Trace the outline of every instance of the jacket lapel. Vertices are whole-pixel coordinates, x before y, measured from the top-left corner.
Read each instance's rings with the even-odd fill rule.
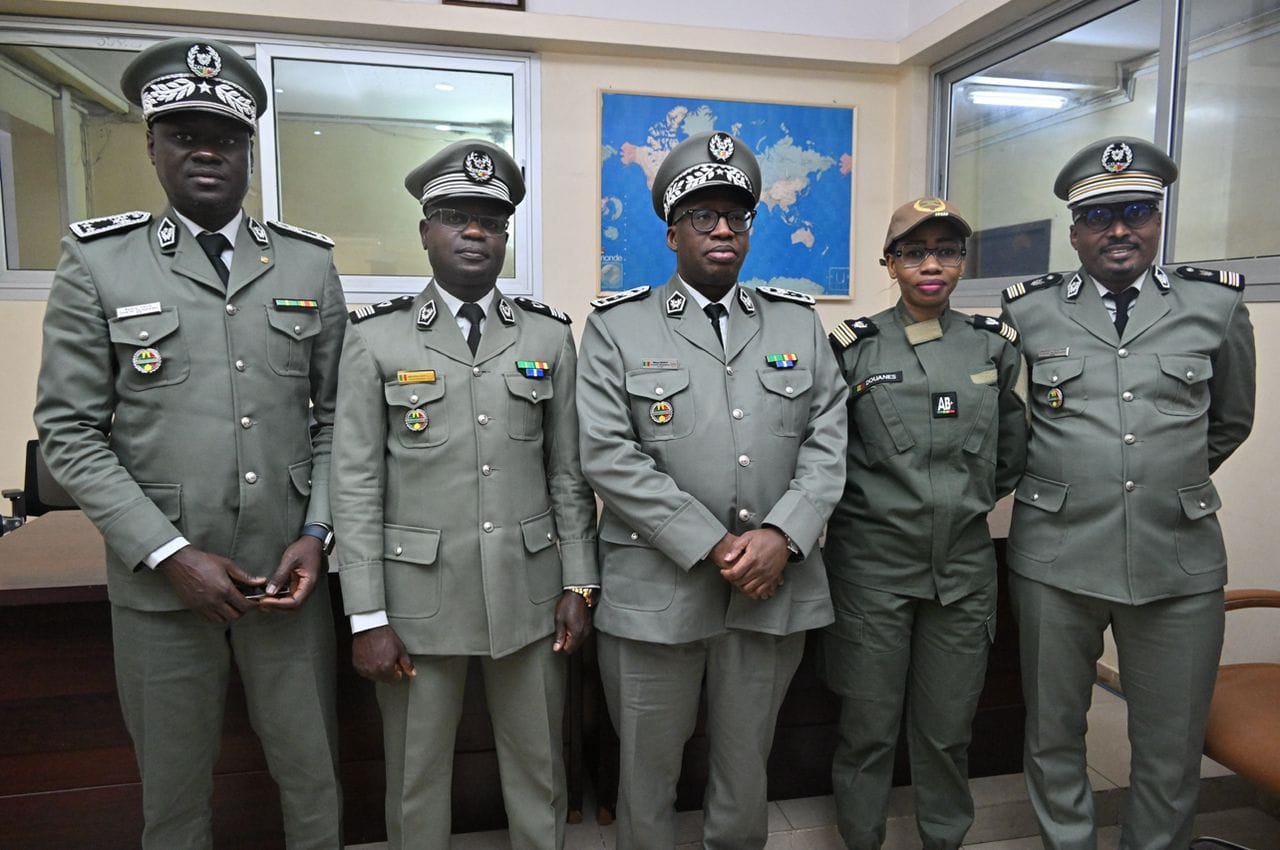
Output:
[[[447,308],[433,279],[415,301],[413,311],[424,346],[459,362],[469,365],[473,364],[473,357],[452,313]],[[433,316],[428,323],[423,321],[424,308]],[[430,309],[429,305],[434,305],[434,310]]]
[[[760,331],[759,305],[749,292],[738,283],[738,291],[734,297],[734,304],[729,311],[728,334],[726,349],[726,362],[732,362],[746,347]]]
[[[1125,344],[1145,331],[1171,311],[1167,301],[1148,273],[1134,305],[1124,332],[1121,342]]]
[[[1077,273],[1081,280],[1076,298],[1069,298],[1072,289],[1069,283],[1062,286],[1060,296],[1063,300],[1067,313],[1072,320],[1098,339],[1110,346],[1115,347],[1119,341],[1115,331],[1115,327],[1099,294],[1092,280],[1084,269],[1080,269]]]
[[[497,356],[515,343],[519,335],[518,326],[515,322],[509,323],[503,320],[500,311],[504,311],[513,318],[516,314],[515,308],[509,301],[505,301],[501,292],[496,290],[485,319],[484,328],[475,358],[477,364],[487,361]]]
[[[658,291],[659,307],[663,310],[670,327],[678,334],[719,361],[725,363],[725,349],[716,335],[707,316],[699,307],[676,276]],[[670,307],[670,300],[677,292],[683,297],[684,303],[680,312],[674,314]]]
[[[265,244],[261,244],[251,233],[249,227],[249,217],[247,213],[243,216],[237,235],[228,284],[228,299],[264,274],[274,265],[274,246],[268,236]],[[258,224],[258,228],[266,237],[266,231]]]

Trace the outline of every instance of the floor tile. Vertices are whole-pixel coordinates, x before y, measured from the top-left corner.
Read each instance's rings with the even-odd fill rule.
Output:
[[[970,780],[970,789],[975,808],[1029,799],[1024,774],[1019,773],[979,778]]]
[[[803,830],[831,825],[835,824],[835,809],[833,797],[826,796],[776,801],[778,806],[792,829]]]

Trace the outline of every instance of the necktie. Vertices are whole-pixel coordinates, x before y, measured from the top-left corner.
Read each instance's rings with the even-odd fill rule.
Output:
[[[1110,293],[1107,297],[1114,301],[1116,309],[1114,323],[1119,335],[1123,335],[1129,316],[1130,305],[1139,296],[1139,289],[1130,287],[1118,293]]]
[[[229,269],[223,262],[221,256],[223,252],[231,247],[229,240],[220,233],[203,232],[197,235],[196,238],[202,249],[209,259],[214,269],[224,286],[229,282]]]
[[[484,316],[484,311],[479,305],[473,302],[464,302],[459,309],[459,315],[469,322],[469,330],[467,336],[467,343],[473,355],[477,351],[481,335],[480,323]]]
[[[715,302],[706,305],[703,309],[710,321],[717,337],[723,348],[724,342],[721,326],[721,319],[727,315],[727,311],[723,304]]]

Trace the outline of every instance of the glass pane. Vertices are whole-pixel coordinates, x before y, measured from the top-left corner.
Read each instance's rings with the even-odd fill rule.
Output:
[[[956,82],[952,87],[947,196],[965,215],[975,230],[966,267],[967,277],[1029,276],[1079,266],[1067,236],[1070,220],[1065,205],[1051,191],[1058,171],[1078,148],[1105,135],[1127,135],[1151,139],[1154,133],[1161,0],[1140,0]]]
[[[1276,0],[1192,0],[1188,10],[1188,55],[1177,217],[1173,253],[1176,263],[1280,254],[1274,223],[1280,215],[1280,197],[1273,188],[1280,182],[1280,159],[1275,154],[1280,120],[1280,3]]]
[[[282,59],[273,60],[282,217],[289,222],[325,233],[336,241],[335,260],[339,273],[354,275],[426,275],[431,271],[416,228],[422,211],[402,185],[405,175],[435,152],[459,139],[480,137],[513,151],[513,80],[510,74]],[[514,277],[517,253],[513,227],[502,277]]]

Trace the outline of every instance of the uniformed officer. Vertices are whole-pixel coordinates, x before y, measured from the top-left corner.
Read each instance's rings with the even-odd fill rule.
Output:
[[[1025,771],[1046,847],[1094,848],[1096,836],[1085,754],[1086,712],[1107,625],[1115,638],[1132,748],[1131,786],[1120,842],[1125,849],[1187,847],[1196,807],[1203,734],[1223,636],[1226,557],[1217,513],[1221,503],[1210,476],[1248,436],[1253,420],[1255,380],[1254,336],[1243,299],[1243,278],[1225,271],[1152,265],[1160,244],[1162,192],[1177,177],[1177,166],[1163,151],[1141,139],[1108,136],[1083,148],[1061,169],[1053,189],[1072,211],[1070,238],[1082,265],[1073,275],[1052,274],[1010,287],[1004,294],[1006,320],[1018,329],[1029,365],[1032,428],[1025,475],[1017,486],[1009,545],[1012,597],[1020,629],[1022,672],[1027,709]]]
[[[842,698],[839,741],[834,754],[833,783],[839,830],[848,848],[874,850],[883,844],[896,745],[905,701],[917,825],[924,848],[959,848],[975,814],[968,786],[967,750],[995,627],[996,565],[986,519],[996,500],[1014,488],[1026,455],[1026,411],[1015,391],[1021,360],[1014,331],[999,320],[952,311],[948,301],[963,271],[968,224],[953,205],[940,198],[922,196],[894,212],[885,239],[883,262],[902,293],[897,305],[872,317],[841,322],[830,337],[850,389],[847,477],[843,496],[831,518],[824,552],[836,618],[824,639],[825,680]]]
[[[341,847],[341,801],[335,767],[334,641],[323,555],[332,542],[328,481],[337,372],[346,310],[328,238],[273,221],[264,226],[243,212],[256,119],[266,105],[266,90],[251,66],[232,49],[214,40],[183,38],[162,42],[140,53],[125,70],[120,87],[148,121],[147,148],[170,206],[160,213],[130,212],[72,224],[48,300],[35,419],[50,469],[105,537],[118,691],[142,776],[146,848],[210,847],[212,768],[218,754],[224,698],[232,655],[244,685],[250,714],[280,792],[288,847]]]
[[[578,387],[584,472],[605,504],[599,529],[603,600],[597,614],[600,665],[609,709],[621,740],[618,848],[673,847],[675,793],[684,744],[693,732],[705,674],[710,760],[702,842],[706,848],[761,848],[767,839],[766,768],[779,707],[803,652],[805,630],[832,622],[826,576],[816,542],[843,484],[847,394],[810,296],[764,286],[750,291],[737,284],[760,191],[760,167],[744,143],[723,132],[697,134],[675,148],[659,168],[653,186],[654,211],[667,223],[667,244],[676,254],[676,274],[661,288],[642,287],[598,300],[584,332]]]
[[[479,656],[495,737],[512,845],[521,848],[561,848],[567,807],[561,736],[567,653],[577,650],[590,631],[589,609],[598,585],[594,534],[595,500],[579,468],[574,343],[566,314],[529,298],[508,298],[494,288],[505,257],[509,218],[526,193],[519,166],[504,150],[486,141],[462,140],[443,149],[405,177],[405,186],[424,208],[419,230],[435,276],[422,293],[355,310],[344,346],[335,441],[335,514],[343,544],[338,556],[345,606],[355,632],[353,654],[356,671],[375,681],[383,719],[387,777],[386,819],[390,847],[445,848],[449,842],[453,752],[469,658]]]

